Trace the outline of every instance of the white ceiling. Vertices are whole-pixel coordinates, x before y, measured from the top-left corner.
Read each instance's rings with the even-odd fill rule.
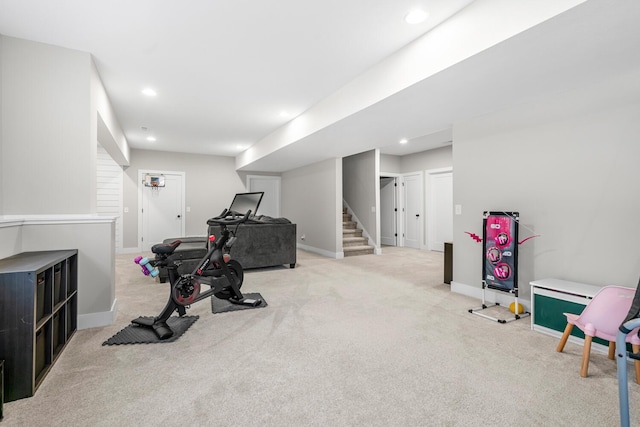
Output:
[[[0,0],[0,34],[61,46],[91,53],[130,146],[135,148],[226,155],[235,155],[292,118],[280,117],[281,110],[298,115],[398,49],[420,36],[474,0],[333,0],[311,1],[289,0],[119,0],[99,1],[77,0]],[[413,7],[421,4],[428,7],[430,18],[423,24],[412,26],[405,23],[403,17]],[[152,99],[143,96],[140,91],[147,86],[153,87],[159,95]],[[153,144],[145,140],[150,134],[158,139]]]
[[[235,156],[280,127],[473,2],[469,0],[326,0],[318,1],[282,0],[114,0],[104,1],[74,0],[0,0],[0,34],[91,52],[126,138],[132,148]],[[250,165],[253,170],[282,171],[330,156],[343,156],[378,147],[384,153],[401,155],[445,145],[451,141],[451,125],[458,121],[573,88],[623,76],[640,77],[640,2],[629,0],[590,0],[579,6],[458,64]],[[431,17],[424,23],[412,27],[403,21],[405,13],[417,5],[429,11]],[[398,134],[413,135],[409,145],[397,145]],[[141,94],[142,88],[153,87],[159,94],[152,99]],[[286,119],[279,115],[283,109],[292,115]],[[147,142],[147,136],[156,136],[157,142]]]

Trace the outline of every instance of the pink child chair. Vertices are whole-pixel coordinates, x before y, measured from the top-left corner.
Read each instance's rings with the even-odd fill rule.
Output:
[[[562,337],[557,347],[557,352],[562,352],[574,325],[583,331],[585,335],[581,369],[580,373],[581,377],[587,377],[591,346],[593,336],[610,342],[608,356],[613,361],[616,347],[616,338],[619,328],[629,311],[636,291],[635,289],[616,286],[606,286],[601,289],[586,306],[580,315],[564,313],[567,319],[567,324]],[[638,335],[638,329],[627,335],[626,342],[631,343],[634,354],[640,352],[640,339]],[[636,381],[640,385],[640,361],[635,361]]]

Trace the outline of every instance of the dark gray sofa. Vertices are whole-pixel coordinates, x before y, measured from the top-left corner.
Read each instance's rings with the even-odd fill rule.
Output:
[[[232,258],[237,260],[246,269],[266,267],[288,264],[293,269],[296,263],[296,225],[283,218],[273,218],[262,216],[256,216],[244,223],[239,225],[236,234],[237,239],[234,243],[230,251]],[[208,231],[210,235],[215,235],[217,239],[220,234],[220,227],[216,225],[210,225]]]
[[[296,225],[283,218],[273,218],[261,216],[255,216],[245,223],[239,225],[236,234],[237,238],[230,251],[232,258],[238,261],[246,269],[269,267],[288,264],[290,268],[294,268],[296,263]],[[169,258],[182,263],[178,270],[179,274],[189,274],[196,268],[198,263],[206,254],[208,250],[208,237],[189,237],[187,238],[175,238],[165,239],[163,243],[169,243],[181,239],[181,244]],[[220,227],[216,225],[209,225],[208,230],[209,235],[214,234],[218,239],[220,234]],[[166,269],[160,268],[159,280],[162,284],[167,281],[168,275]],[[236,230],[234,225],[230,230]]]

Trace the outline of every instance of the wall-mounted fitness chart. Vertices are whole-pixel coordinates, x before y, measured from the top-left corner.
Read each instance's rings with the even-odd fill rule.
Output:
[[[519,212],[483,212],[483,231],[482,248],[483,252],[482,285],[482,306],[475,309],[470,309],[469,312],[501,323],[506,323],[531,314],[527,312],[519,313],[521,306],[518,302],[518,234]],[[486,306],[485,293],[486,288],[514,294],[514,302],[512,306],[513,317],[506,319],[499,319],[480,312],[490,307],[499,306],[497,302],[490,306]]]

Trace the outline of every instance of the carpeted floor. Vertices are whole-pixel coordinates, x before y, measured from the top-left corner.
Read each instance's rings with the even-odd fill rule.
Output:
[[[569,342],[563,354],[555,353],[557,339],[531,331],[529,318],[502,325],[468,313],[480,301],[452,293],[442,281],[442,253],[385,247],[383,256],[368,255],[335,260],[299,251],[297,267],[247,271],[242,291],[260,293],[268,302],[268,307],[212,315],[209,300],[196,303],[186,313],[200,317],[177,341],[165,344],[101,346],[104,341],[129,324],[133,318],[158,314],[168,296],[168,285],[156,283],[140,273],[131,255],[117,256],[117,279],[118,314],[114,325],[77,332],[34,397],[5,404],[3,426],[392,426],[617,426],[619,410],[615,363],[602,354],[593,353],[588,379],[579,377],[581,347]],[[640,425],[640,386],[630,385],[632,425]]]

